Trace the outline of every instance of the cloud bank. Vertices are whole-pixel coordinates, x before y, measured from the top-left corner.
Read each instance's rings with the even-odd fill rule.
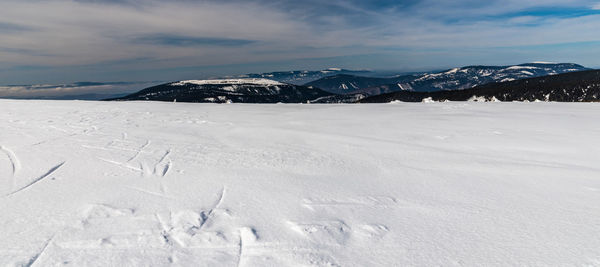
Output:
[[[76,82],[78,83],[62,84],[13,85],[0,86],[0,98],[21,99],[68,99],[91,100],[98,100],[121,96],[128,93],[132,93],[147,87],[157,84],[161,82],[127,82],[109,83],[87,82]]]

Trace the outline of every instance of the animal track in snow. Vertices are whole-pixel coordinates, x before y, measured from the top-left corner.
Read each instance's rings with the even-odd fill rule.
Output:
[[[82,211],[82,219],[78,221],[71,236],[61,241],[61,245],[66,248],[76,248],[91,249],[101,247],[130,247],[134,246],[151,247],[162,247],[167,246],[175,249],[188,248],[225,248],[234,251],[238,248],[238,237],[244,235],[244,242],[252,242],[251,233],[255,233],[255,230],[219,229],[206,229],[227,216],[227,212],[221,210],[220,206],[223,202],[225,195],[225,188],[220,193],[217,200],[208,210],[186,210],[159,212],[150,214],[139,213],[135,208],[122,208],[107,204],[89,204]]]
[[[130,216],[135,213],[135,209],[119,208],[106,204],[93,204],[84,210],[84,214],[86,219],[102,218],[107,218],[123,216]]]
[[[69,231],[64,231],[61,235],[57,237],[56,244],[63,249],[80,251],[87,249],[95,250],[102,248],[117,248],[121,249],[130,248],[157,248],[162,246],[160,237],[155,234],[155,221],[147,216],[139,214],[135,208],[124,208],[118,207],[108,204],[89,204],[83,209],[81,219],[76,222]]]
[[[167,215],[156,214],[156,218],[162,231],[161,235],[166,244],[172,245],[180,248],[201,247],[205,247],[209,248],[217,246],[220,247],[229,247],[234,248],[236,244],[232,244],[224,232],[218,231],[209,231],[203,230],[203,226],[208,222],[203,213],[190,210],[182,210],[184,211],[172,212]]]
[[[326,245],[344,245],[348,240],[358,238],[365,238],[368,240],[376,241],[381,239],[389,232],[389,228],[387,226],[379,224],[364,224],[353,227],[347,225],[344,221],[338,220],[334,220],[330,221],[295,222],[288,222],[290,229],[304,236],[308,239],[315,243]]]
[[[341,245],[345,243],[350,237],[351,233],[351,228],[342,221],[336,220],[332,221],[304,222],[288,222],[291,229],[304,236],[316,243],[325,244],[337,244]]]
[[[226,265],[237,266],[249,265],[254,258],[253,249],[261,244],[256,244],[259,238],[256,230],[251,227],[232,224],[232,219],[228,210],[222,208],[227,196],[227,190],[225,186],[216,196],[213,202],[201,209],[185,209],[150,211],[139,210],[128,206],[119,206],[112,204],[88,204],[81,208],[79,219],[66,230],[61,232],[52,243],[52,252],[60,251],[61,255],[69,255],[58,261],[87,262],[81,260],[81,255],[94,255],[99,252],[106,251],[121,251],[125,253],[142,250],[152,254],[159,252],[165,263],[189,265],[194,262],[219,262]],[[48,264],[52,262],[45,258],[38,263]],[[140,255],[132,255],[133,259]]]
[[[318,222],[294,223],[290,224],[292,229],[305,235],[315,242],[325,242],[330,243],[333,241],[338,244],[343,244],[348,239],[356,237],[359,238],[366,238],[370,240],[377,240],[383,238],[389,230],[387,226],[380,224],[361,224],[349,226],[340,219],[332,221]],[[364,197],[340,198],[303,199],[303,206],[314,212],[317,208],[326,211],[333,211],[337,214],[340,208],[351,208],[351,210],[358,208],[365,208],[369,209],[380,208],[393,208],[399,206],[399,201],[392,197],[386,196],[362,196]]]
[[[388,227],[385,226],[380,224],[365,224],[360,226],[356,229],[356,233],[372,239],[379,239],[386,235],[389,231]]]
[[[163,218],[164,215],[156,214],[156,218],[162,229],[162,235],[165,242],[169,244],[174,243],[181,247],[196,247],[213,246],[216,244],[223,246],[231,245],[225,233],[217,231],[205,231],[204,228],[213,221],[217,211],[220,211],[220,207],[225,198],[226,188],[224,187],[221,191],[217,200],[208,211],[199,212],[188,210],[180,211],[175,213],[171,212],[168,214],[168,218]],[[246,231],[240,233],[244,233],[248,236]]]

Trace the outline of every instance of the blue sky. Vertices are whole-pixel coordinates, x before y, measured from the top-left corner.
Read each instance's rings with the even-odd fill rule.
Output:
[[[144,81],[194,79],[214,76],[296,69],[320,69],[330,67],[382,70],[417,71],[478,64],[499,65],[538,61],[573,62],[592,67],[600,67],[600,1],[556,1],[488,0],[423,1],[293,0],[178,0],[164,1],[142,0],[3,0],[0,12],[0,84],[65,83],[79,81]]]

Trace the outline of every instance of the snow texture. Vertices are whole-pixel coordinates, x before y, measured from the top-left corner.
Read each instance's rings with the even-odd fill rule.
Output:
[[[533,103],[404,103],[364,105],[226,105],[146,102],[106,102],[0,101],[0,223],[3,232],[0,241],[0,266],[458,266],[600,266],[600,167],[597,162],[600,156],[600,104]]]

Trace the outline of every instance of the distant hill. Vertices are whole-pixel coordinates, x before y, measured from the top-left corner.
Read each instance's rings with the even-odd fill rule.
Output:
[[[347,74],[337,74],[339,75],[328,76],[315,81],[310,82],[304,85],[313,86],[337,94],[343,94],[356,93],[358,89],[369,88],[389,84],[409,83],[420,77],[419,75],[407,75],[389,78],[366,77]]]
[[[320,79],[324,77],[335,75],[345,74],[350,75],[368,75],[372,72],[361,70],[350,70],[339,68],[327,68],[329,69],[315,71],[305,70],[287,71],[273,72],[257,74],[248,74],[231,77],[224,77],[225,79],[238,78],[254,78],[267,79],[277,81],[284,83],[299,85],[303,85],[309,82]]]
[[[193,80],[190,80],[164,84],[148,88],[126,96],[109,100],[129,101],[134,100],[165,101],[217,103],[225,103],[229,102],[240,103],[305,103],[312,100],[334,95],[317,88],[288,84],[272,80],[246,78],[244,79]]]
[[[577,71],[588,70],[588,69],[580,65],[569,63],[529,63],[525,64],[510,66],[470,66],[452,69],[440,72],[398,76],[387,78],[364,77],[352,75],[336,75],[323,78],[306,84],[314,86],[333,93],[340,94],[356,94],[375,95],[398,91],[408,91],[427,92],[447,90],[457,90],[470,88],[489,83],[510,81],[535,77],[558,74]]]
[[[600,70],[584,71],[560,74],[505,82],[486,84],[469,89],[449,91],[425,92],[401,91],[369,97],[358,101],[364,103],[385,103],[395,101],[411,102],[432,101],[466,101],[470,100],[479,101],[546,101],[569,102],[596,102],[600,101]]]
[[[356,103],[362,99],[366,98],[367,96],[363,94],[343,94],[339,95],[333,95],[321,97],[310,101],[310,103],[317,104],[335,104],[348,103],[346,104]]]

